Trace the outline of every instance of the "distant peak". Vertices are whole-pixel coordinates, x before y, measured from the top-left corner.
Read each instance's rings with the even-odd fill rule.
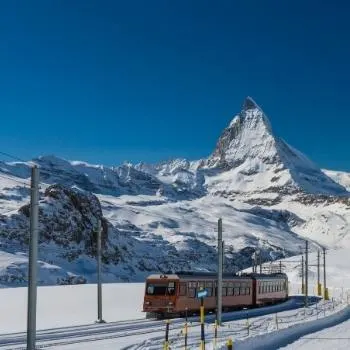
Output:
[[[249,96],[247,96],[244,101],[243,104],[242,108],[244,111],[252,109],[256,109],[258,108],[259,110],[259,107],[253,99]]]

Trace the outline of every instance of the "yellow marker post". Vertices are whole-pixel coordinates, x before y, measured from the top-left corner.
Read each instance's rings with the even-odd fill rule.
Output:
[[[229,338],[227,342],[227,350],[233,350],[233,342],[231,338]]]
[[[201,332],[201,337],[200,350],[205,350],[205,336],[204,317],[204,297],[207,296],[207,290],[205,290],[202,288],[201,288],[197,295],[198,299],[199,297],[201,302],[200,305],[200,314]]]
[[[204,299],[205,298],[201,297],[200,315],[201,331],[201,345],[200,349],[203,350],[205,350],[205,337],[204,320]]]
[[[217,320],[215,320],[214,327],[214,349],[216,349],[217,343],[217,332],[218,324]]]
[[[325,288],[324,293],[324,298],[325,300],[329,300],[329,295],[328,288]]]
[[[169,350],[169,331],[170,321],[168,320],[166,320],[166,324],[165,339],[164,345],[163,349],[165,350]]]
[[[322,284],[320,283],[318,283],[317,288],[317,294],[318,296],[322,296]]]

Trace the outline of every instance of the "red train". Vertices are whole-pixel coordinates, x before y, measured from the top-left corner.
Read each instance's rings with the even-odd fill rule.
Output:
[[[197,293],[201,290],[206,289],[207,295],[204,299],[204,305],[206,312],[214,312],[216,308],[217,274],[213,273],[193,272],[180,272],[173,274],[154,274],[149,276],[146,280],[143,308],[147,318],[182,317],[187,312],[188,315],[199,313],[200,303],[200,299],[197,298]],[[224,273],[222,285],[222,303],[223,311],[229,311],[246,307],[248,308],[271,304],[286,300],[288,297],[288,278],[285,273],[263,274],[248,274],[236,275]]]

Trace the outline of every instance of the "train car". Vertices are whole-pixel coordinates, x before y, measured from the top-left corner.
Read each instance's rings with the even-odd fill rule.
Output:
[[[282,273],[274,273],[276,274],[263,275],[265,274],[258,275],[260,274],[253,275],[254,280],[255,300],[254,305],[258,306],[277,303],[288,299],[288,278],[286,274]]]
[[[206,312],[214,312],[216,308],[217,288],[217,273],[187,272],[180,272],[172,274],[160,274],[150,275],[146,281],[143,309],[146,313],[146,317],[159,317],[157,318],[182,316],[186,313],[189,315],[198,313],[200,305],[200,301],[197,297],[197,293],[201,290],[206,289],[207,295],[204,300],[204,305]],[[284,300],[288,297],[287,289],[287,276],[283,274],[264,275],[254,274],[235,275],[223,273],[222,290],[222,305],[223,311],[228,311],[245,307],[253,307],[273,303]]]

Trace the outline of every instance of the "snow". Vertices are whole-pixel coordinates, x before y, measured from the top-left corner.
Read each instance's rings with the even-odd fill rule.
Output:
[[[96,285],[90,284],[85,285],[47,286],[38,288],[37,303],[37,330],[59,327],[92,324],[97,318],[97,289]],[[107,322],[134,319],[144,318],[144,314],[141,311],[143,301],[144,283],[133,283],[131,284],[121,283],[119,284],[103,284],[103,302],[105,306],[103,309],[103,317]],[[6,288],[0,289],[0,334],[18,332],[22,332],[26,330],[27,295],[27,287],[19,287],[17,288]]]
[[[231,251],[225,254],[226,265],[234,270],[237,261],[243,266],[250,264],[250,250],[258,247],[266,260],[295,255],[283,263],[288,267],[292,293],[300,293],[299,268],[293,261],[301,259],[298,255],[306,237],[310,242],[310,261],[315,262],[315,250],[321,246],[337,250],[328,250],[330,296],[342,298],[350,286],[349,267],[347,263],[350,246],[350,204],[349,199],[350,173],[320,169],[309,159],[273,133],[270,122],[262,110],[250,97],[245,102],[242,111],[231,121],[223,132],[212,155],[207,158],[194,161],[175,159],[156,164],[125,164],[115,167],[90,164],[79,160],[69,161],[52,155],[40,157],[34,161],[39,164],[41,175],[41,195],[48,184],[59,183],[77,190],[82,189],[95,194],[100,201],[104,217],[109,221],[109,241],[111,250],[115,249],[117,259],[112,263],[102,265],[104,282],[131,281],[142,282],[148,273],[171,269],[189,269],[212,270],[216,268],[217,219],[221,217],[223,221],[225,246]],[[26,226],[16,226],[19,208],[29,202],[28,180],[30,175],[30,162],[0,163],[0,188],[0,287],[26,285],[28,265],[28,246],[15,241],[13,231],[20,236]],[[39,328],[76,325],[91,322],[95,317],[95,287],[89,284],[83,286],[39,287]],[[62,246],[52,240],[39,246],[39,285],[55,284],[73,276],[83,276],[90,284],[96,281],[96,260],[83,252],[71,260],[63,254],[78,247],[68,240],[68,246]],[[104,314],[108,322],[141,317],[142,284],[107,284],[104,288],[106,307]],[[11,314],[8,325],[0,323],[0,330],[25,330],[25,288],[5,289],[0,291],[0,315]],[[64,213],[64,205],[43,197],[39,207],[50,217],[56,212]],[[310,267],[310,292],[315,286],[315,267]],[[155,330],[151,337],[163,336],[163,331]],[[150,342],[147,346],[159,348],[159,344]],[[67,214],[67,223],[73,215]],[[50,232],[63,236],[61,232]],[[110,344],[116,341],[106,339]]]
[[[331,178],[336,182],[340,184],[345,187],[349,192],[350,190],[350,174],[346,172],[336,171],[324,169],[321,170],[325,173],[325,174]]]
[[[108,323],[100,325],[94,325],[97,315],[96,306],[97,287],[93,284],[69,286],[47,286],[38,288],[37,322],[38,334],[38,344],[49,344],[53,348],[70,350],[91,349],[134,349],[153,350],[161,348],[164,338],[164,321],[145,320],[144,315],[141,311],[143,299],[144,283],[120,283],[118,284],[103,284],[103,317]],[[325,338],[331,338],[331,346],[344,350],[348,344],[349,330],[350,308],[347,303],[350,288],[349,249],[327,251],[327,275],[330,294],[334,301],[316,303],[310,298],[310,307],[306,310],[302,307],[304,298],[299,296],[292,297],[288,302],[269,307],[225,313],[223,317],[224,326],[218,329],[218,349],[225,349],[224,343],[230,336],[235,342],[235,349],[245,350],[250,349],[324,349]],[[25,333],[13,333],[26,331],[27,288],[0,288],[0,349],[4,346],[5,342],[20,345],[20,341],[25,342]],[[300,257],[295,256],[282,261],[289,275],[291,295],[301,288],[298,274]],[[170,335],[173,350],[183,348],[183,336],[180,332],[183,327],[183,319],[171,320]],[[200,336],[200,328],[197,316],[190,318],[191,324],[189,330],[189,350],[198,348]],[[213,350],[213,325],[214,316],[206,315],[206,332],[207,350]],[[310,266],[309,277],[309,289],[311,295],[316,281],[316,266]],[[312,252],[309,264],[314,265],[316,256]],[[250,331],[248,336],[247,317]]]

